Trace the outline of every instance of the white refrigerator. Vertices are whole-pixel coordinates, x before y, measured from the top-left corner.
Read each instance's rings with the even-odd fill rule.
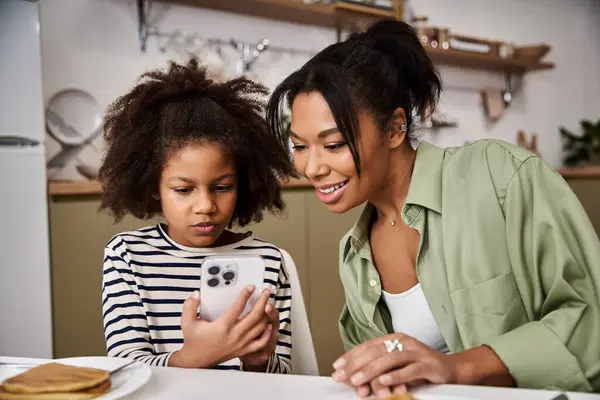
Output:
[[[45,160],[45,122],[41,67],[39,2],[23,0],[0,0],[0,337],[0,356],[16,356],[49,358],[53,356],[48,214]]]

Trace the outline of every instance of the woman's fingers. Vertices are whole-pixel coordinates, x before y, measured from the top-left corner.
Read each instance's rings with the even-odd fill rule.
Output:
[[[398,369],[417,361],[417,353],[405,351],[404,352],[394,351],[374,360],[360,369],[350,376],[350,383],[355,386],[359,386],[363,384],[374,380],[389,371]]]

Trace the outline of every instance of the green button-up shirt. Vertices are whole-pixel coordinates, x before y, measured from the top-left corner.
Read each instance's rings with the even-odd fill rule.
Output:
[[[515,146],[500,141],[480,141],[468,146],[443,150],[425,142],[419,146],[408,194],[402,213],[402,220],[421,234],[416,273],[434,317],[451,352],[458,352],[481,345],[487,345],[496,352],[520,387],[584,391],[600,391],[600,242],[582,206],[563,178],[537,157]],[[381,298],[382,290],[379,276],[373,262],[369,241],[369,222],[375,209],[368,203],[359,220],[340,242],[340,272],[347,302],[340,317],[340,332],[346,349],[376,337],[393,332],[390,314]]]

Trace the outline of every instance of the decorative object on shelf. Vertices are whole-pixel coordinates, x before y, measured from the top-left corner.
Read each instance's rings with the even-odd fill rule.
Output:
[[[424,47],[428,46],[429,40],[427,33],[427,25],[428,17],[424,16],[413,17],[412,24],[420,41]]]
[[[423,46],[435,49],[440,48],[446,50],[450,49],[450,33],[448,28],[443,28],[427,26],[428,17],[424,16],[413,17],[411,22]]]
[[[600,119],[595,123],[588,120],[582,120],[580,123],[582,134],[577,135],[563,127],[559,129],[563,142],[563,148],[564,154],[563,161],[566,166],[574,166],[586,164],[600,165]]]
[[[551,46],[542,43],[540,44],[531,45],[516,47],[514,51],[514,58],[518,60],[526,61],[531,62],[540,62],[543,57],[551,50]]]
[[[450,48],[459,51],[469,52],[473,53],[484,54],[491,56],[499,56],[499,49],[502,42],[463,35],[453,34],[449,38]]]
[[[76,168],[79,173],[83,176],[90,180],[94,180],[98,178],[99,174],[99,167],[95,167],[85,164],[78,164]]]
[[[47,161],[48,174],[50,178],[58,174],[72,159],[76,159],[81,165],[82,161],[76,157],[86,146],[93,146],[93,141],[102,133],[103,109],[93,96],[80,89],[66,89],[58,92],[51,97],[46,109],[46,128],[48,133],[62,146],[61,150]]]
[[[438,48],[439,38],[439,29],[435,27],[428,27],[426,30],[426,35],[427,37],[426,42],[426,46],[428,46],[434,49]]]
[[[238,51],[238,58],[236,72],[239,75],[249,72],[252,66],[263,51],[267,50],[269,46],[269,39],[263,39],[253,45],[252,44],[234,39],[231,39],[230,44]]]
[[[313,4],[324,5],[328,5],[332,4],[336,2],[336,0],[303,0],[301,1],[305,4]]]
[[[492,121],[496,121],[501,118],[504,114],[505,107],[505,103],[503,94],[503,90],[496,88],[487,87],[481,90],[481,97],[485,112],[488,119]]]
[[[393,10],[393,0],[338,0],[337,3],[346,3],[355,4],[363,6],[376,8],[384,10]]]
[[[362,32],[375,22],[384,19],[402,19],[409,10],[404,8],[405,0],[339,0],[333,5],[333,10],[338,41],[342,40],[343,34],[349,34],[357,32]]]
[[[504,42],[500,44],[499,51],[499,56],[506,59],[511,59],[514,57],[515,49],[515,44],[511,42]]]
[[[430,129],[435,130],[443,128],[453,128],[458,127],[458,121],[454,118],[436,108],[429,116],[422,117],[417,115],[412,118],[414,118],[417,129]]]
[[[251,72],[253,66],[261,54],[267,50],[274,53],[282,53],[307,57],[313,56],[316,52],[305,50],[296,50],[272,45],[268,39],[264,38],[255,43],[249,42],[234,38],[227,40],[219,38],[211,38],[202,36],[196,33],[185,33],[180,30],[168,33],[153,28],[147,32],[150,37],[154,36],[163,40],[158,49],[164,53],[171,49],[184,54],[185,57],[196,56],[206,65],[210,74],[213,79],[222,80],[232,77],[226,73],[228,61],[223,56],[223,48],[233,47],[237,53],[235,76],[246,75]]]
[[[449,29],[447,28],[440,28],[438,34],[438,39],[439,47],[444,50],[448,50],[450,47],[449,41],[450,37]]]
[[[531,141],[529,141],[528,136],[524,130],[520,129],[517,133],[517,145],[527,150],[541,158],[541,155],[538,149],[537,144],[537,134],[532,133],[531,137]]]
[[[180,54],[185,61],[191,56],[197,56],[207,68],[208,74],[210,78],[218,81],[222,81],[226,79],[227,60],[223,57],[221,45],[212,39],[202,37],[195,33],[190,34],[186,34],[181,31],[177,30],[165,36],[164,42],[158,46],[161,53],[165,53],[170,49]]]

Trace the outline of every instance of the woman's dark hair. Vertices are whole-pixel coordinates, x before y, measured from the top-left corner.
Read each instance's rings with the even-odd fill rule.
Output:
[[[329,106],[339,130],[348,144],[358,172],[360,173],[360,162],[357,144],[359,137],[357,111],[363,110],[373,114],[381,131],[386,130],[397,108],[403,108],[406,114],[407,136],[411,143],[417,139],[412,128],[413,114],[424,115],[432,111],[438,101],[442,86],[439,74],[425,51],[412,27],[401,21],[383,21],[372,25],[366,32],[353,34],[345,41],[328,46],[282,82],[274,91],[267,106],[267,121],[271,131],[287,149],[288,141],[281,124],[284,100],[289,108],[298,94],[316,91],[321,93]]]
[[[284,209],[278,178],[286,180],[295,174],[287,153],[282,150],[279,143],[268,131],[264,116],[265,97],[268,93],[266,88],[245,78],[238,78],[221,83],[209,79],[205,68],[200,65],[197,59],[192,59],[184,65],[170,62],[167,70],[155,70],[144,73],[130,92],[120,97],[108,107],[103,128],[107,150],[99,174],[104,192],[100,208],[108,210],[118,222],[127,212],[138,218],[150,218],[161,213],[160,201],[156,199],[161,173],[169,158],[174,152],[191,143],[203,142],[217,145],[234,156],[238,177],[238,197],[231,223],[242,226],[262,220],[262,210],[276,212]]]

